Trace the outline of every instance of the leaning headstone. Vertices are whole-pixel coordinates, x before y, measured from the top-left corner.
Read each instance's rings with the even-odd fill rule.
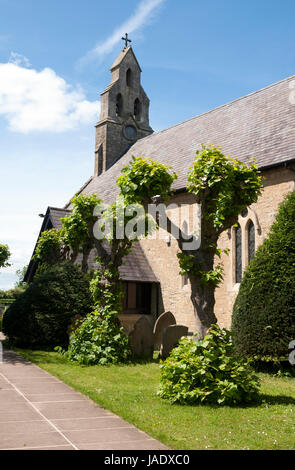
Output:
[[[135,324],[141,316],[142,315],[136,314],[129,314],[123,313],[125,314],[120,314],[119,317],[120,322],[126,334],[129,335],[129,334],[132,330]]]
[[[163,332],[165,328],[172,325],[176,325],[176,320],[173,314],[169,311],[160,315],[155,324],[154,329],[154,349],[156,350],[160,350],[161,348],[162,342]]]
[[[138,357],[147,358],[151,358],[153,355],[153,345],[154,341],[153,330],[151,325],[149,321],[143,316],[135,323],[133,328],[129,334],[130,344],[133,356]]]
[[[163,340],[160,352],[160,356],[163,358],[167,358],[173,349],[178,345],[179,341],[183,336],[187,336],[188,332],[188,327],[181,325],[173,325],[165,328],[163,332]]]

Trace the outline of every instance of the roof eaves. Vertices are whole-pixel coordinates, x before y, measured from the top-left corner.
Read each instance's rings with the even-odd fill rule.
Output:
[[[267,165],[261,166],[259,168],[260,171],[263,171],[282,166],[288,167],[286,166],[289,164],[295,163],[295,158],[291,158],[291,159],[282,160],[282,161]]]

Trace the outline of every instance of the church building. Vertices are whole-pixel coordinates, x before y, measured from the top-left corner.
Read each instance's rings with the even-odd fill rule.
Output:
[[[77,193],[82,194],[96,193],[104,203],[113,203],[119,191],[116,181],[122,170],[134,156],[148,157],[171,167],[179,175],[174,184],[175,193],[169,203],[191,206],[193,198],[187,191],[187,174],[201,144],[219,146],[225,154],[246,162],[255,158],[264,179],[264,189],[258,201],[240,215],[238,226],[222,234],[219,241],[220,248],[230,250],[230,255],[223,258],[225,274],[224,280],[216,292],[215,314],[221,327],[230,328],[232,309],[245,268],[266,236],[276,214],[279,204],[287,193],[295,189],[295,101],[290,98],[295,77],[291,77],[164,130],[154,133],[149,122],[149,99],[141,85],[141,68],[131,46],[126,45],[111,68],[111,82],[101,95],[101,115],[96,127],[94,162],[94,173]],[[195,331],[196,321],[190,297],[189,280],[179,274],[178,251],[177,241],[168,234],[154,239],[145,239],[136,244],[120,270],[125,294],[122,322],[128,331],[142,314],[153,324],[161,313],[171,311],[179,324],[186,325],[191,333]],[[53,228],[61,228],[60,219],[70,213],[71,201],[62,208],[48,207],[40,232]],[[24,280],[32,281],[37,267],[36,261],[31,260]]]

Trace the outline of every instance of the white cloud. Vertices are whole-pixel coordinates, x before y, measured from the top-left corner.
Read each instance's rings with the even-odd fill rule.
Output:
[[[12,51],[10,55],[9,62],[19,66],[27,67],[27,68],[31,66],[31,65],[28,59],[24,56],[16,52]]]
[[[119,27],[102,43],[96,45],[94,49],[89,52],[82,60],[82,62],[89,59],[94,58],[101,59],[107,54],[113,50],[113,49],[120,40],[125,33],[131,34],[140,28],[143,28],[146,24],[150,22],[156,13],[159,6],[163,4],[167,0],[142,0],[133,15]]]
[[[91,123],[97,119],[99,112],[99,101],[90,102],[86,100],[83,90],[79,88],[75,89],[68,84],[51,69],[47,68],[40,71],[30,68],[28,59],[16,53],[12,53],[9,63],[0,63],[0,114],[7,120],[11,130],[23,133],[28,133],[32,131],[39,131],[62,132],[73,128],[82,123]]]

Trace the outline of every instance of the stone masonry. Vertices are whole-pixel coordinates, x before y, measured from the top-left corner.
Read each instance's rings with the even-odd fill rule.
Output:
[[[136,58],[130,46],[122,51],[120,55],[111,68],[111,83],[101,95],[101,111],[100,120],[96,125],[95,166],[95,177],[108,169],[112,164],[126,152],[135,141],[149,135],[153,132],[149,124],[149,100],[144,90],[141,85],[141,70]],[[134,133],[128,133],[128,129],[132,128]]]
[[[195,331],[195,318],[190,297],[190,284],[184,284],[184,279],[179,273],[179,266],[177,257],[178,247],[176,240],[172,238],[170,247],[166,242],[169,238],[168,232],[164,240],[158,236],[156,240],[146,239],[141,241],[141,245],[154,272],[161,282],[161,292],[164,311],[171,311],[175,316],[177,323],[188,326],[191,333]],[[255,226],[256,238],[256,249],[266,236],[275,216],[279,204],[289,192],[295,189],[294,173],[288,169],[277,168],[263,172],[264,182],[264,191],[256,204],[249,209],[247,218],[240,217],[239,222],[242,228],[242,234],[243,260],[245,260],[246,243],[245,236],[245,231],[248,221],[252,220]],[[230,328],[233,304],[240,285],[235,283],[233,274],[234,266],[234,242],[232,234],[225,232],[220,238],[218,247],[231,250],[229,256],[223,256],[222,260],[224,264],[225,275],[223,283],[216,291],[216,303],[215,312],[221,327]],[[192,194],[182,193],[175,196],[169,203],[184,204],[192,204]],[[261,234],[257,233],[260,226]],[[243,269],[247,265],[243,263]]]

